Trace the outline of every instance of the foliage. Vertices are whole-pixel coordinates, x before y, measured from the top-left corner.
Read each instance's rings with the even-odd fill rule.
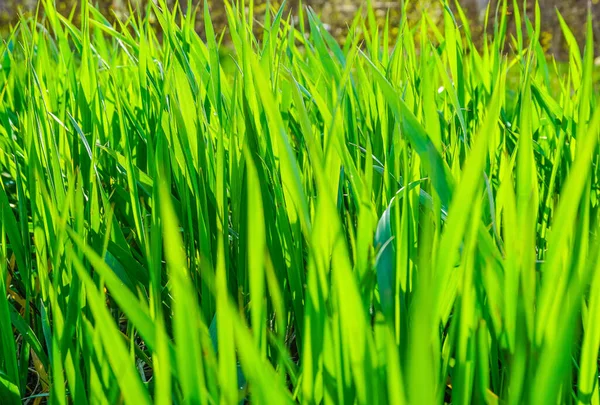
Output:
[[[160,25],[161,37],[145,18],[136,15],[112,26],[96,8],[82,2],[80,27],[56,11],[51,0],[45,0],[45,25],[23,18],[0,48],[0,172],[0,403],[48,400],[52,403],[205,404],[250,402],[263,403],[598,403],[598,351],[600,343],[600,271],[598,142],[600,113],[593,77],[594,61],[591,17],[585,50],[582,54],[566,23],[561,25],[571,48],[566,70],[546,60],[540,42],[540,9],[536,7],[533,21],[514,11],[515,36],[508,36],[506,3],[479,51],[462,10],[445,7],[442,28],[425,16],[415,25],[402,18],[395,42],[390,43],[390,24],[378,25],[371,6],[351,22],[344,46],[339,46],[310,9],[301,9],[298,27],[284,9],[273,9],[260,24],[254,21],[252,4],[225,4],[234,53],[223,58],[206,2],[203,11],[205,41],[194,31],[195,11],[170,11],[164,2],[148,4]],[[262,32],[260,41],[252,34],[257,25]]]

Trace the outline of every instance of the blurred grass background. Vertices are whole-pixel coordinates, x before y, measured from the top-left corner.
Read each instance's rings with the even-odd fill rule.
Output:
[[[562,14],[581,46],[583,45],[585,21],[588,8],[591,9],[594,22],[600,18],[600,0],[539,0],[542,14],[542,43],[546,51],[560,59],[566,56],[566,46],[558,20],[556,10]],[[360,0],[306,0],[301,3],[314,9],[331,33],[343,43],[348,23],[361,9],[366,7],[367,2]],[[18,19],[20,14],[35,15],[37,0],[0,0],[0,32],[5,33]],[[474,38],[481,38],[486,7],[491,3],[490,27],[493,20],[494,9],[499,0],[459,0],[461,7],[466,11],[474,29]],[[139,10],[143,13],[147,5],[147,1],[137,0],[101,0],[92,2],[107,16],[122,19],[130,14],[130,2],[133,10]],[[409,10],[416,21],[423,11],[427,12],[432,20],[442,23],[443,9],[442,2],[437,0],[420,0],[409,2]],[[401,0],[391,1],[380,0],[372,2],[378,18],[382,25],[389,16],[391,28],[396,26],[400,19]],[[222,0],[208,0],[218,33],[226,29],[225,11]],[[60,0],[56,2],[58,11],[67,15],[72,13],[73,20],[77,21],[78,15],[76,8],[78,0]],[[255,0],[255,12],[259,21],[267,8],[267,1]],[[288,11],[295,15],[300,2],[296,0],[287,1]],[[201,13],[198,13],[196,26],[199,33],[204,33]],[[594,24],[595,36],[600,38],[600,24]],[[527,1],[528,10],[532,15],[534,1]],[[195,7],[200,7],[203,2],[196,0],[190,3]],[[276,1],[269,3],[274,7],[278,7],[281,2]],[[596,42],[596,48],[600,52],[600,42]],[[391,34],[397,33],[397,29],[392,29]],[[509,28],[514,31],[514,26]],[[524,3],[518,0],[518,4]]]

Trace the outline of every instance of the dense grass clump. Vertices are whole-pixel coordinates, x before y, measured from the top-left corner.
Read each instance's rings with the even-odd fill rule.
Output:
[[[265,16],[261,41],[256,40],[252,4],[228,4],[227,51],[204,6],[205,41],[194,31],[195,10],[182,13],[148,2],[161,27],[160,36],[144,17],[133,17],[114,27],[94,8],[83,2],[79,26],[57,13],[51,0],[43,3],[43,23],[22,19],[0,48],[0,403],[113,404],[357,403],[361,404],[508,403],[599,403],[598,354],[600,339],[599,135],[600,110],[595,89],[592,21],[583,53],[564,24],[570,52],[568,64],[558,64],[545,56],[540,43],[539,7],[531,18],[500,5],[492,31],[477,48],[463,13],[446,6],[443,25],[403,19],[393,40],[389,25],[378,26],[370,6],[349,23],[348,37],[341,48],[308,8],[296,20],[277,9]],[[518,28],[515,36],[506,35],[509,17]]]

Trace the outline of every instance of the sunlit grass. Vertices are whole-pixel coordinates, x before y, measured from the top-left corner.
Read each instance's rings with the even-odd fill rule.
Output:
[[[583,53],[565,23],[562,27],[570,47],[568,64],[562,66],[546,56],[541,45],[539,7],[531,19],[500,6],[492,35],[475,42],[464,14],[447,8],[441,28],[425,16],[419,21],[403,19],[398,27],[378,24],[370,6],[349,23],[347,39],[339,46],[310,9],[302,9],[298,21],[276,8],[260,22],[254,21],[252,4],[226,5],[230,50],[225,54],[207,7],[199,7],[206,29],[200,37],[194,30],[195,14],[170,11],[163,2],[149,4],[162,33],[136,15],[114,27],[94,7],[82,2],[80,25],[60,14],[49,0],[43,2],[43,24],[23,19],[0,47],[0,404],[36,403],[235,404],[245,400],[255,403],[509,403],[598,403],[598,352],[600,344],[599,134],[600,122],[591,19]],[[507,35],[508,19],[528,29]],[[263,26],[260,42],[251,32]]]

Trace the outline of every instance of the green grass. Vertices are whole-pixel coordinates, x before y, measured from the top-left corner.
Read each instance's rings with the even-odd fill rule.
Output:
[[[43,23],[23,18],[0,48],[0,403],[69,404],[237,404],[245,399],[253,403],[405,403],[600,404],[598,381],[600,331],[599,145],[600,123],[591,20],[583,53],[563,25],[571,52],[565,66],[546,57],[539,42],[540,14],[506,13],[506,4],[488,12],[493,31],[477,49],[462,11],[447,7],[442,28],[426,18],[378,27],[369,6],[350,23],[345,44],[340,47],[310,10],[302,7],[299,23],[275,8],[260,22],[254,21],[252,4],[227,5],[228,29],[225,37],[212,26],[209,10],[201,6],[185,14],[167,9],[163,1],[147,7],[160,23],[160,35],[140,13],[114,26],[90,5],[82,3],[80,27],[56,12],[52,0],[43,1]],[[194,30],[194,12],[204,12],[206,30],[200,37]],[[524,29],[510,36],[506,31],[508,17]]]

